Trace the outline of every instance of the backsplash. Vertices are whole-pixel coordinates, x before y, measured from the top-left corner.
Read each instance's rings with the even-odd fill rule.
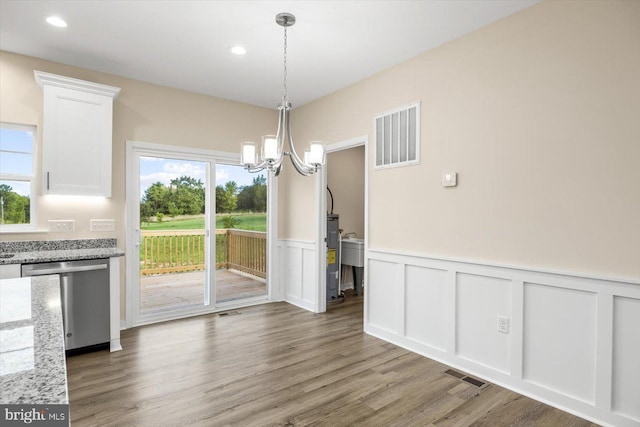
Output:
[[[116,238],[102,238],[100,239],[84,239],[62,240],[28,241],[10,241],[0,242],[0,253],[10,253],[23,252],[44,251],[86,249],[107,248],[112,248],[116,246]]]

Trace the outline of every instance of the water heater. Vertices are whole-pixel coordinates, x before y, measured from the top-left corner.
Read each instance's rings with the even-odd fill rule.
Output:
[[[339,214],[327,214],[327,232],[326,236],[327,252],[326,288],[327,302],[337,302],[341,301],[339,285],[340,263],[340,243],[339,220]]]

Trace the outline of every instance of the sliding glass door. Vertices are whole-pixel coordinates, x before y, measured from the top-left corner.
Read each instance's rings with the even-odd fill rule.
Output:
[[[130,235],[136,242],[137,248],[129,256],[137,267],[132,276],[133,285],[127,296],[131,301],[132,315],[136,323],[144,323],[180,317],[203,311],[212,305],[211,265],[212,241],[210,232],[212,215],[211,176],[216,164],[210,159],[151,150],[135,150],[133,156],[136,172],[132,179],[137,197],[128,197],[129,202],[133,204],[133,231]]]
[[[250,173],[238,165],[220,164],[216,164],[216,272],[215,276],[216,300],[218,304],[233,303],[239,300],[253,299],[267,296],[267,179],[266,172],[255,174]]]
[[[209,304],[207,278],[210,267],[207,254],[210,247],[207,234],[210,203],[206,196],[210,165],[207,161],[150,156],[139,156],[140,205],[139,210],[140,249],[139,254],[139,311],[142,316],[201,307]]]
[[[178,318],[266,301],[269,297],[267,266],[268,241],[267,236],[267,174],[251,174],[242,168],[236,155],[134,142],[127,142],[127,326]]]

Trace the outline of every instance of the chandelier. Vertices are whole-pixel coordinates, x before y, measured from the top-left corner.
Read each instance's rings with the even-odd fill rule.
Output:
[[[282,163],[285,156],[290,157],[294,167],[301,175],[308,176],[318,171],[325,162],[325,149],[322,143],[315,141],[310,142],[309,149],[304,152],[302,159],[296,152],[291,135],[290,114],[292,106],[287,97],[287,28],[295,24],[295,15],[288,13],[279,13],[276,17],[276,23],[284,28],[284,64],[283,95],[278,107],[278,126],[276,135],[263,136],[261,149],[259,154],[255,142],[243,142],[241,150],[241,162],[249,172],[256,172],[268,169],[277,177],[282,169]],[[285,151],[285,139],[287,146]]]

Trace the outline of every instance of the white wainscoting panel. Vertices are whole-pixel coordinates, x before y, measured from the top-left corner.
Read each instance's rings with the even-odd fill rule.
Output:
[[[312,242],[308,242],[289,240],[281,240],[282,251],[285,255],[282,267],[286,273],[281,275],[285,280],[284,288],[285,290],[285,301],[300,307],[311,311],[315,310],[316,303],[315,298],[315,244]]]
[[[316,275],[315,262],[315,250],[302,249],[302,297],[303,301],[308,301],[313,302],[317,293],[315,287],[315,279]]]
[[[523,376],[525,380],[593,404],[595,402],[596,297],[594,293],[530,283],[524,283],[524,331]]]
[[[397,333],[401,322],[398,315],[398,300],[402,283],[398,281],[400,267],[396,264],[380,261],[372,260],[369,264],[369,271],[366,294],[369,317],[368,322],[372,325],[387,331]]]
[[[405,274],[406,280],[405,307],[405,321],[406,337],[441,351],[445,351],[447,339],[445,326],[448,322],[447,304],[443,303],[447,297],[447,276],[446,271],[422,267],[407,265]]]
[[[365,331],[380,338],[605,426],[640,427],[640,279],[600,278],[581,275],[502,266],[369,249],[366,255],[367,286],[365,294]],[[509,334],[498,332],[498,316],[509,317]]]
[[[640,307],[640,299],[634,299],[622,297],[614,297],[614,318],[613,323],[614,327],[613,344],[613,395],[612,406],[614,411],[634,419],[640,424]]]
[[[507,373],[510,369],[510,344],[509,335],[498,332],[498,315],[511,319],[511,287],[510,281],[493,277],[482,276],[462,273],[458,273],[456,279],[456,349],[459,356],[498,370]]]
[[[286,247],[286,260],[287,258],[286,267],[286,298],[293,298],[297,300],[302,300],[302,283],[303,285],[302,269],[303,249],[299,247]]]

